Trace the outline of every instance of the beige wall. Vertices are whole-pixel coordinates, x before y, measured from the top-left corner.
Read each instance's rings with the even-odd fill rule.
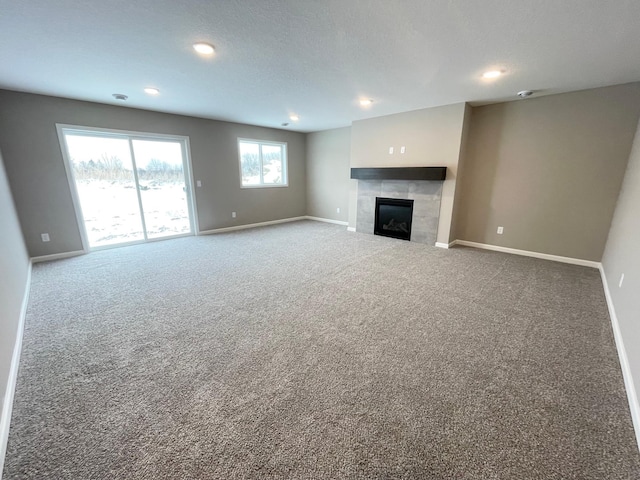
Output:
[[[603,257],[603,267],[614,306],[627,356],[637,396],[640,398],[640,351],[638,347],[640,341],[640,182],[640,123],[636,134],[626,173],[616,208]],[[621,288],[618,284],[623,273],[624,279]]]
[[[457,169],[457,177],[456,186],[453,203],[451,226],[449,237],[449,243],[458,238],[458,233],[460,229],[459,220],[461,216],[460,211],[462,192],[461,184],[466,173],[465,164],[466,166],[466,159],[469,154],[468,143],[469,145],[469,136],[471,128],[471,122],[472,108],[469,104],[465,106],[463,127],[461,141],[459,159]]]
[[[307,151],[306,155],[307,163],[306,169],[307,175],[307,214],[311,216],[347,222],[349,206],[348,202],[349,194],[351,128],[347,127],[307,134]],[[336,209],[340,207],[340,214]]]
[[[29,260],[6,176],[1,154],[0,155],[0,411],[4,414],[7,407],[5,400],[14,348],[16,340],[22,305],[27,287],[26,283],[29,269]],[[0,438],[0,471],[4,460],[4,442],[7,438]],[[2,423],[0,427],[0,436],[9,432],[2,430],[9,425]],[[3,417],[3,422],[7,422],[11,419]]]
[[[395,167],[418,166],[447,166],[447,178],[444,183],[438,230],[438,242],[447,243],[451,241],[450,234],[457,175],[465,117],[466,107],[465,103],[425,109],[353,122],[351,138],[351,167]],[[357,181],[351,181],[349,226],[355,227],[355,223],[356,195]],[[400,154],[401,146],[406,146],[406,153]],[[389,154],[390,146],[394,146],[394,154]]]
[[[600,262],[640,111],[640,83],[635,83],[479,107],[473,109],[457,223],[458,239]],[[497,226],[504,226],[504,235],[496,235]]]
[[[188,136],[190,140],[191,157],[194,177],[203,182],[203,187],[195,189],[200,230],[206,230],[306,215],[305,135],[288,131],[181,116],[51,97],[0,90],[0,148],[3,152],[9,180],[11,184],[26,243],[31,257],[80,250],[82,246],[56,131],[56,123],[125,130]],[[289,186],[285,188],[240,189],[237,137],[287,142]],[[42,243],[39,236],[43,232],[51,233],[50,243]],[[231,217],[231,211],[237,211],[237,219]]]

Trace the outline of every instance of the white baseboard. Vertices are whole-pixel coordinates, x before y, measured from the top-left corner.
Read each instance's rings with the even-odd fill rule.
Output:
[[[198,235],[205,235],[221,233],[240,230],[255,228],[265,226],[278,224],[298,221],[305,220],[309,217],[303,216],[294,217],[270,221],[227,227],[202,231],[198,232]]]
[[[26,313],[29,297],[31,282],[32,263],[29,261],[26,283],[20,313],[9,374],[2,406],[2,410],[0,418],[0,480],[1,480],[8,440],[12,410],[20,358]]]
[[[479,243],[462,240],[456,240],[450,244],[450,246],[459,245],[506,253],[519,255],[554,261],[564,263],[590,267],[593,268],[600,268],[600,262],[561,256],[554,255],[537,252],[522,250],[499,246]]]
[[[441,248],[448,249],[457,244],[457,241],[453,241],[449,243],[437,242],[435,244],[436,247]]]
[[[34,257],[30,258],[32,263],[36,263],[55,260],[63,259],[77,256],[86,254],[85,250],[79,250],[77,251],[65,252],[61,253],[41,256]]]
[[[309,220],[328,223],[340,225],[344,226],[348,226],[348,222],[318,217],[312,216],[306,216],[305,218]]]
[[[347,231],[352,232],[356,232],[356,228],[354,227],[349,227],[348,226]]]
[[[624,381],[626,391],[637,444],[640,451],[640,406],[634,384],[619,324],[603,266],[601,264],[599,268],[601,276],[608,308],[611,320],[613,332]]]

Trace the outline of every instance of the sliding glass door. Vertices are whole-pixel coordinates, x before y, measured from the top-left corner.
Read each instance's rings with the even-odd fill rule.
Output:
[[[132,143],[136,167],[142,212],[145,223],[145,229],[148,238],[159,238],[192,232],[187,199],[187,185],[184,172],[184,161],[181,142],[171,141],[147,140],[134,139]]]
[[[58,127],[71,187],[75,192],[76,208],[80,210],[78,217],[84,229],[84,238],[89,248],[93,249],[112,245],[138,242],[174,236],[189,235],[194,231],[189,176],[186,139],[179,137],[169,137],[84,129],[76,127]]]

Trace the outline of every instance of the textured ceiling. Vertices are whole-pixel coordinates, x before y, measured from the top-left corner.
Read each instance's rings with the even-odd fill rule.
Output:
[[[480,0],[101,0],[0,0],[0,88],[123,105],[111,97],[114,92],[129,95],[128,106],[280,128],[293,111],[300,116],[300,122],[290,122],[289,130],[313,131],[349,125],[354,120],[463,101],[485,103],[514,99],[517,91],[530,88],[540,95],[640,80],[640,0]],[[191,43],[204,40],[216,45],[216,56],[202,59],[192,50]],[[492,82],[481,78],[482,71],[502,68],[507,74]],[[356,101],[361,97],[375,99],[375,104],[364,110]],[[156,97],[147,96],[142,88],[154,85],[162,92]]]

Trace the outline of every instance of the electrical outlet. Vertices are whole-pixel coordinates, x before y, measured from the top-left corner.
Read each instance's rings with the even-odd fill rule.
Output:
[[[50,241],[50,237],[48,233],[42,233],[41,236],[42,242],[48,242]]]
[[[393,154],[394,152],[394,147],[389,147],[389,154]]]
[[[236,212],[232,212],[232,218],[236,218]]]
[[[202,187],[202,182],[199,180],[196,181],[196,186],[198,187]]]
[[[338,214],[340,213],[340,207],[336,207],[338,208],[336,209]]]
[[[623,273],[620,278],[619,283],[619,288],[621,288],[623,284],[624,278],[625,277],[624,273]]]
[[[497,230],[497,234],[503,234],[504,230],[502,226],[498,226]]]
[[[403,154],[407,151],[406,150],[405,146],[401,146],[400,153]]]

